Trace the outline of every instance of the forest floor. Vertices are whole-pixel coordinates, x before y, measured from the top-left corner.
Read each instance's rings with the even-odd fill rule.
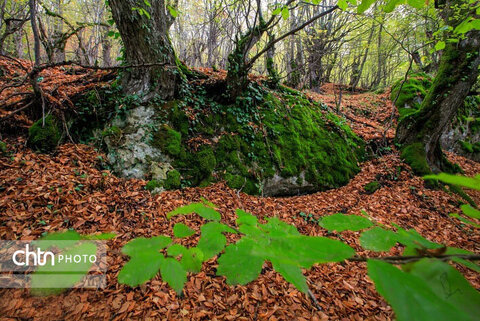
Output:
[[[0,240],[35,239],[44,233],[72,228],[81,233],[115,232],[118,236],[109,242],[107,285],[103,290],[72,289],[58,296],[32,297],[26,289],[0,289],[0,319],[5,320],[31,319],[36,320],[130,320],[134,319],[151,320],[391,320],[394,312],[377,293],[373,284],[366,274],[366,264],[356,262],[316,265],[305,274],[322,310],[318,311],[307,296],[301,293],[266,264],[259,278],[245,286],[227,286],[224,277],[215,277],[216,259],[205,262],[201,273],[189,275],[182,297],[177,297],[172,289],[158,278],[134,289],[117,283],[116,276],[128,258],[120,254],[121,247],[132,238],[140,236],[172,235],[174,223],[182,222],[196,230],[196,234],[186,239],[184,245],[191,245],[197,242],[202,221],[195,215],[177,216],[169,220],[165,214],[179,206],[198,201],[203,197],[216,204],[224,222],[234,225],[236,217],[233,210],[241,208],[261,218],[275,216],[297,227],[301,233],[313,236],[327,236],[327,231],[316,224],[320,217],[336,213],[359,214],[363,209],[376,221],[390,227],[395,223],[404,228],[413,228],[432,241],[476,252],[480,252],[480,234],[447,214],[459,211],[460,197],[445,191],[425,188],[423,180],[413,175],[391,144],[382,149],[381,155],[361,164],[361,172],[344,187],[314,194],[283,198],[267,198],[247,195],[229,188],[222,182],[203,188],[190,188],[153,195],[144,190],[145,180],[119,178],[100,168],[100,154],[91,147],[79,144],[63,144],[54,155],[38,154],[25,147],[25,137],[7,139],[9,155],[0,156]],[[355,132],[368,141],[386,138],[391,142],[394,125],[390,126],[392,107],[387,94],[358,93],[344,94],[342,113],[346,116]],[[449,153],[449,158],[460,165],[468,176],[480,173],[480,164]],[[363,255],[376,255],[361,249],[358,240],[359,232],[340,232],[341,238]],[[312,98],[321,100],[335,109],[335,96],[331,86],[320,93],[308,93]],[[462,267],[457,267],[475,287],[480,289],[480,275]],[[379,181],[382,187],[370,195],[364,191],[364,185],[375,180]],[[400,254],[403,247],[397,246],[383,256]],[[480,192],[466,191],[479,204]]]

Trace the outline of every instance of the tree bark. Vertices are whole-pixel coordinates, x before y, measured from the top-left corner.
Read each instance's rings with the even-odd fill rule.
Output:
[[[432,172],[451,171],[451,164],[445,159],[439,143],[440,137],[463,104],[478,76],[478,70],[480,63],[479,49],[480,45],[480,31],[471,31],[458,44],[448,43],[440,61],[439,70],[433,83],[418,112],[404,119],[399,123],[396,134],[396,141],[402,145],[402,156],[412,167],[417,174],[424,175]]]
[[[36,1],[34,0],[29,0],[30,14],[30,18],[32,30],[34,41],[34,52],[35,66],[38,66],[40,63],[40,39],[36,21]]]
[[[135,94],[145,101],[155,96],[162,99],[172,99],[177,91],[181,73],[177,67],[177,60],[167,32],[174,20],[167,12],[164,0],[151,1],[151,6],[134,0],[110,0],[109,3],[112,10],[112,15],[119,31],[123,42],[125,59],[128,64],[137,65],[156,63],[164,65],[150,68],[133,68],[123,74],[123,87],[126,94]]]

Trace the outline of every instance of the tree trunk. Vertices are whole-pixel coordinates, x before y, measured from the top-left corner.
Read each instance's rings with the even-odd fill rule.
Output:
[[[151,64],[158,63],[162,65],[152,67],[132,68],[123,74],[123,89],[128,94],[137,94],[144,102],[154,96],[164,99],[170,99],[174,97],[180,78],[180,72],[177,67],[175,54],[167,32],[174,20],[167,12],[164,0],[152,1],[150,6],[135,0],[110,0],[109,3],[112,10],[112,16],[115,21],[123,42],[126,63],[134,65]]]
[[[29,0],[30,14],[30,18],[32,30],[34,41],[34,52],[35,66],[38,66],[40,63],[40,41],[39,34],[36,21],[36,1],[34,0]]]
[[[441,58],[438,72],[430,90],[422,103],[419,112],[404,119],[399,123],[396,134],[396,141],[402,145],[402,156],[417,174],[424,175],[432,172],[451,171],[451,165],[445,158],[441,149],[439,141],[440,137],[463,104],[478,76],[478,70],[480,63],[479,49],[480,45],[480,31],[471,31],[458,44],[448,43]]]

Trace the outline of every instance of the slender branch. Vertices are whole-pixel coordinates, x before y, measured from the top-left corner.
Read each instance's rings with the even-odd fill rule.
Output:
[[[303,29],[320,18],[326,15],[331,13],[340,7],[336,6],[332,7],[329,9],[318,14],[307,21],[279,37],[274,39],[273,40],[268,42],[266,46],[251,59],[248,64],[248,68],[251,68],[256,60],[257,60],[273,46],[280,41],[291,35],[292,35],[299,31]]]

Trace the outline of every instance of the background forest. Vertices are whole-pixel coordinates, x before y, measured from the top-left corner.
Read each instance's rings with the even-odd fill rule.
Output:
[[[60,254],[79,253],[94,255],[100,250],[99,242],[108,247],[104,263],[77,265],[60,264],[14,273],[2,270],[4,248],[0,248],[0,318],[51,320],[78,319],[151,320],[477,320],[480,313],[480,212],[477,205],[480,200],[480,2],[476,0],[264,0],[0,0],[0,240],[34,241],[55,248]],[[85,289],[93,279],[95,291]],[[69,240],[63,248],[54,242]]]

